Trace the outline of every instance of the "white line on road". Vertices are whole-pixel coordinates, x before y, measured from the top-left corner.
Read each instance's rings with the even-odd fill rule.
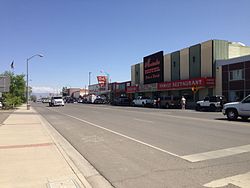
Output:
[[[195,154],[183,156],[180,157],[191,162],[197,162],[212,159],[220,158],[230,156],[247,152],[250,152],[250,145],[245,145],[241,146],[235,147],[224,149],[218,150],[207,152]]]
[[[133,141],[144,145],[162,152],[185,160],[191,162],[196,162],[219,158],[230,156],[247,152],[250,152],[250,145],[247,145],[235,147],[224,149],[207,152],[189,155],[181,156],[176,154],[152,145],[136,139],[131,137],[112,130],[90,122],[76,117],[74,116],[53,110],[51,110],[58,113],[88,124],[90,125],[101,129],[123,137]]]
[[[69,115],[61,112],[55,111],[56,112],[65,116],[67,116],[77,120],[88,124],[93,126],[104,130],[112,133],[123,137],[133,141],[144,145],[157,150],[168,154],[176,157],[181,158],[179,155],[173,153],[160,148],[144,142],[131,137],[117,132],[101,126],[90,122],[76,117],[74,116]]]
[[[148,123],[153,123],[153,121],[144,120],[142,119],[134,118],[134,120],[143,122]]]
[[[224,187],[230,184],[232,184],[242,188],[249,188],[250,186],[250,172],[247,173],[238,175],[221,179],[213,181],[204,185],[206,187],[215,188]]]

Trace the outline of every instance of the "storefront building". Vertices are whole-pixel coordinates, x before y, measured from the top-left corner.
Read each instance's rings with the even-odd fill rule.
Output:
[[[208,95],[222,95],[222,67],[216,67],[216,61],[222,59],[227,59],[242,56],[250,53],[250,48],[240,43],[236,43],[223,40],[210,40],[208,41],[164,55],[162,51],[150,55],[143,58],[143,62],[131,66],[131,86],[127,88],[127,93],[131,94],[135,97],[139,95],[147,96],[153,98],[164,96],[180,96],[184,95],[189,101],[198,100],[203,98]],[[199,90],[194,94],[191,90],[194,86]]]
[[[89,86],[89,93],[92,94],[99,96],[103,96],[107,97],[107,99],[112,101],[115,98],[123,96],[124,97],[128,97],[132,98],[132,95],[128,93],[127,92],[127,87],[130,87],[131,85],[131,81],[126,81],[124,82],[117,82],[109,83],[108,85],[108,91],[106,86],[103,86],[103,87],[99,84],[94,84]]]
[[[246,96],[250,94],[250,55],[246,55],[248,56],[237,57],[239,58],[234,58],[226,60],[220,60],[216,62],[217,66],[217,67],[222,69],[222,94],[230,101],[237,101],[241,100]]]

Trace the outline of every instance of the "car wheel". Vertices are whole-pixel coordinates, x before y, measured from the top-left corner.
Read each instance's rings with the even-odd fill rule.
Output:
[[[144,101],[142,104],[142,107],[145,107]]]
[[[210,111],[215,112],[216,110],[216,109],[215,105],[211,104],[210,107]]]
[[[199,103],[197,106],[196,104],[196,111],[200,111],[201,109],[201,107]]]
[[[228,120],[235,120],[239,117],[238,116],[237,110],[233,109],[228,109],[226,113],[227,115]]]

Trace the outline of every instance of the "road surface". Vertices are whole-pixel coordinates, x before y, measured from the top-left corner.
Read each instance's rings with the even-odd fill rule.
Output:
[[[128,107],[117,107],[106,105],[74,104],[67,104],[63,107],[49,107],[44,104],[33,104],[34,108],[62,135],[116,188],[138,188],[193,187],[220,187],[224,186],[231,187],[249,187],[250,169],[250,123],[242,121],[230,122],[219,112],[198,112],[190,110],[161,109]]]

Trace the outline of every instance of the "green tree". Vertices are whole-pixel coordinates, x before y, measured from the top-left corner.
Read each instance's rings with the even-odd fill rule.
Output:
[[[25,75],[21,74],[22,75],[15,75],[11,72],[10,71],[6,71],[3,75],[5,76],[9,76],[10,78],[10,90],[8,93],[4,93],[3,96],[3,101],[6,108],[12,108],[21,104],[25,102],[26,101],[25,94],[25,78],[24,80]]]

